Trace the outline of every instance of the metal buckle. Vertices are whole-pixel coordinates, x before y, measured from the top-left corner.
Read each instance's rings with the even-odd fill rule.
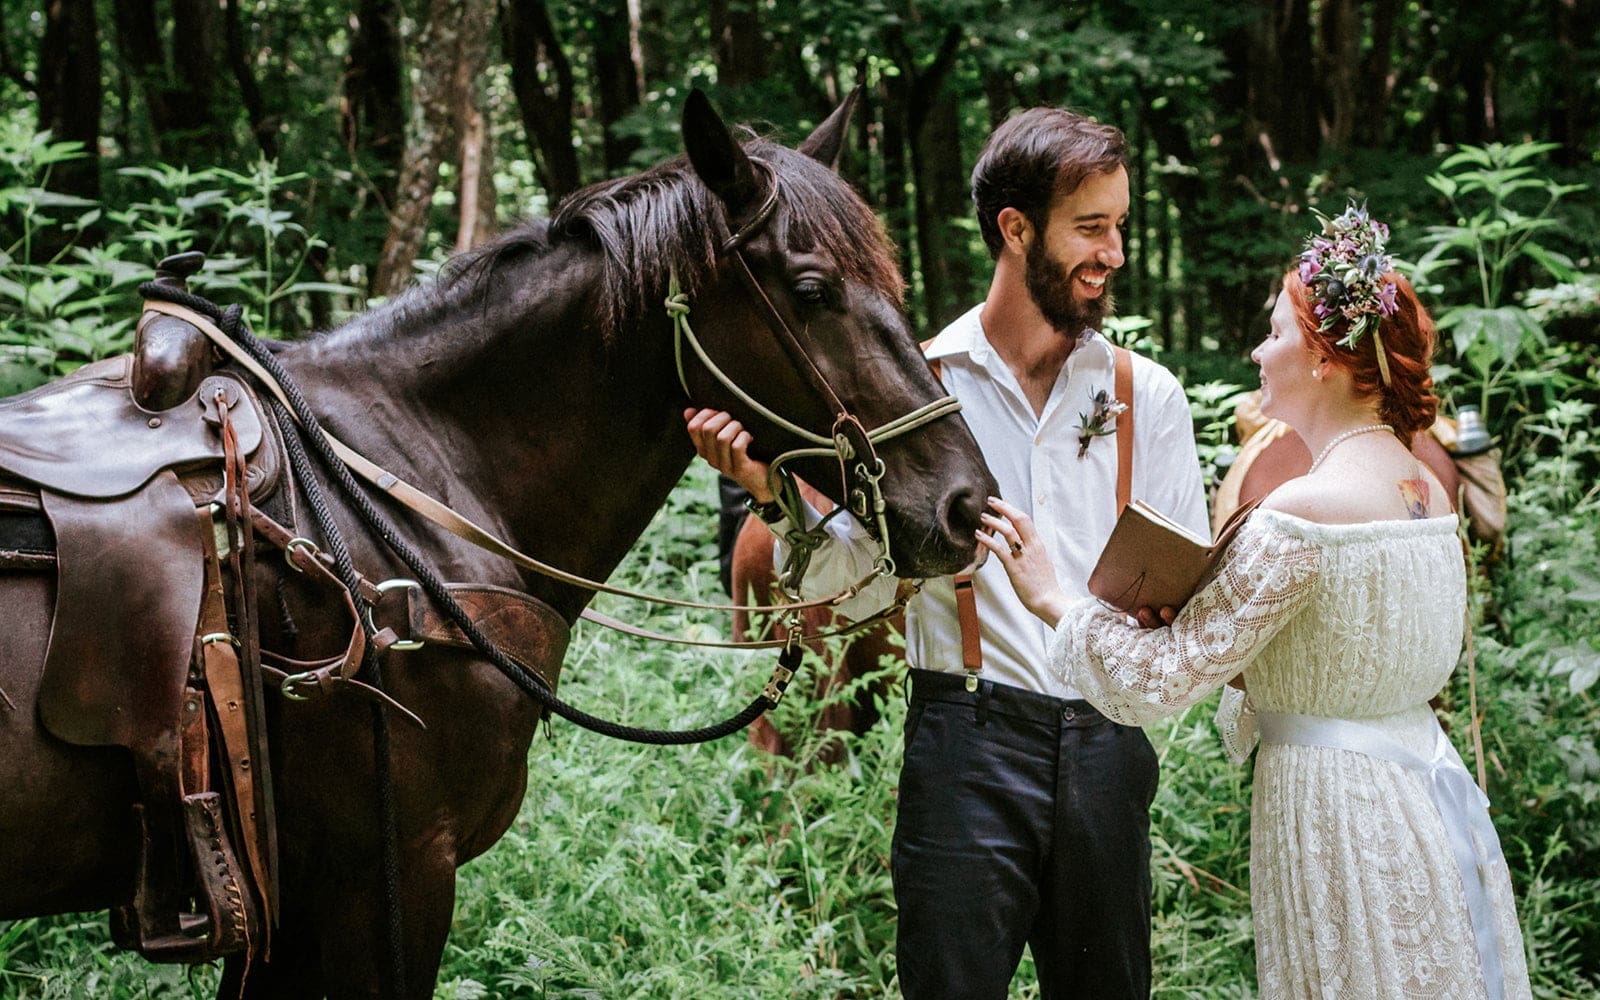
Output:
[[[287,700],[299,702],[310,700],[313,693],[319,692],[320,686],[314,681],[314,672],[309,671],[286,676],[280,684],[280,694]],[[308,689],[304,694],[300,690],[302,685]]]
[[[376,592],[381,593],[402,587],[420,589],[420,583],[414,580],[405,578],[394,578],[378,583],[375,587]],[[426,641],[414,639],[399,639],[387,648],[392,651],[413,651],[424,647]],[[378,630],[373,615],[374,607],[368,604],[363,612],[366,623],[369,627],[369,634],[375,634]]]
[[[297,572],[305,572],[294,562],[293,555],[297,547],[306,549],[311,556],[315,557],[321,550],[315,542],[308,538],[297,536],[290,539],[284,546],[284,556],[288,565]]]

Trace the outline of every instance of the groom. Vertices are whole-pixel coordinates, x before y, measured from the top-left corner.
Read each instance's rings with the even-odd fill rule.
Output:
[[[981,669],[971,691],[963,669],[962,627],[952,580],[931,580],[907,608],[907,658],[913,669],[891,863],[898,910],[897,957],[902,991],[911,1000],[1004,999],[1026,944],[1031,947],[1044,999],[1148,997],[1151,880],[1148,812],[1157,784],[1157,759],[1142,730],[1113,724],[1073,691],[1059,689],[1045,672],[1052,635],[1018,600],[997,559],[988,561],[974,580]],[[1097,329],[1110,310],[1111,277],[1124,264],[1122,233],[1130,202],[1125,139],[1120,131],[1064,110],[1037,107],[1012,117],[989,138],[972,178],[980,230],[996,265],[987,297],[927,345],[948,391],[956,396],[1005,497],[1032,514],[1068,594],[1079,596],[1117,517],[1115,409],[1102,404],[1113,386],[1113,353]],[[1209,530],[1190,413],[1177,379],[1152,361],[1133,358],[1134,461],[1131,492],[1201,534]],[[698,454],[752,492],[752,510],[781,532],[785,524],[767,484],[766,467],[748,456],[749,435],[724,412],[686,413]],[[834,592],[864,576],[877,550],[864,530],[848,518],[835,518],[806,578],[807,597]],[[880,581],[841,611],[857,618],[887,603],[895,581]]]

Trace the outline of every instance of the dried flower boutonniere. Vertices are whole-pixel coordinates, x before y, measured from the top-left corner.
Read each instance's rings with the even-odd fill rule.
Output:
[[[1127,410],[1127,404],[1117,399],[1104,389],[1094,390],[1090,397],[1092,408],[1089,414],[1080,413],[1078,458],[1082,459],[1086,454],[1090,444],[1094,438],[1110,435],[1115,431],[1115,417]]]

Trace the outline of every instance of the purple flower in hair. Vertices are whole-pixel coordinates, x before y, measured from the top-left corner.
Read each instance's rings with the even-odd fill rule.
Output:
[[[1338,217],[1330,218],[1313,209],[1322,223],[1322,232],[1309,236],[1299,262],[1299,276],[1308,288],[1322,332],[1332,331],[1341,322],[1349,324],[1339,343],[1350,348],[1383,317],[1397,311],[1396,287],[1383,279],[1394,270],[1394,261],[1384,250],[1390,228],[1369,216],[1365,206],[1352,203]]]
[[[1382,284],[1378,291],[1379,308],[1381,315],[1386,316],[1394,315],[1398,310],[1397,296],[1398,286],[1391,282]]]

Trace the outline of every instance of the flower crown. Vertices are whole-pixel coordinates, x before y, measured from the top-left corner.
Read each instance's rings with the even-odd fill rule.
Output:
[[[1331,219],[1312,208],[1322,223],[1322,231],[1307,238],[1305,250],[1301,253],[1298,273],[1311,295],[1322,332],[1327,332],[1342,320],[1349,322],[1348,332],[1337,344],[1351,349],[1369,330],[1373,336],[1383,385],[1390,385],[1390,375],[1385,351],[1378,331],[1383,318],[1397,313],[1396,286],[1382,279],[1394,270],[1394,261],[1384,250],[1390,231],[1386,225],[1370,218],[1364,204],[1358,208],[1352,201],[1341,215]]]

